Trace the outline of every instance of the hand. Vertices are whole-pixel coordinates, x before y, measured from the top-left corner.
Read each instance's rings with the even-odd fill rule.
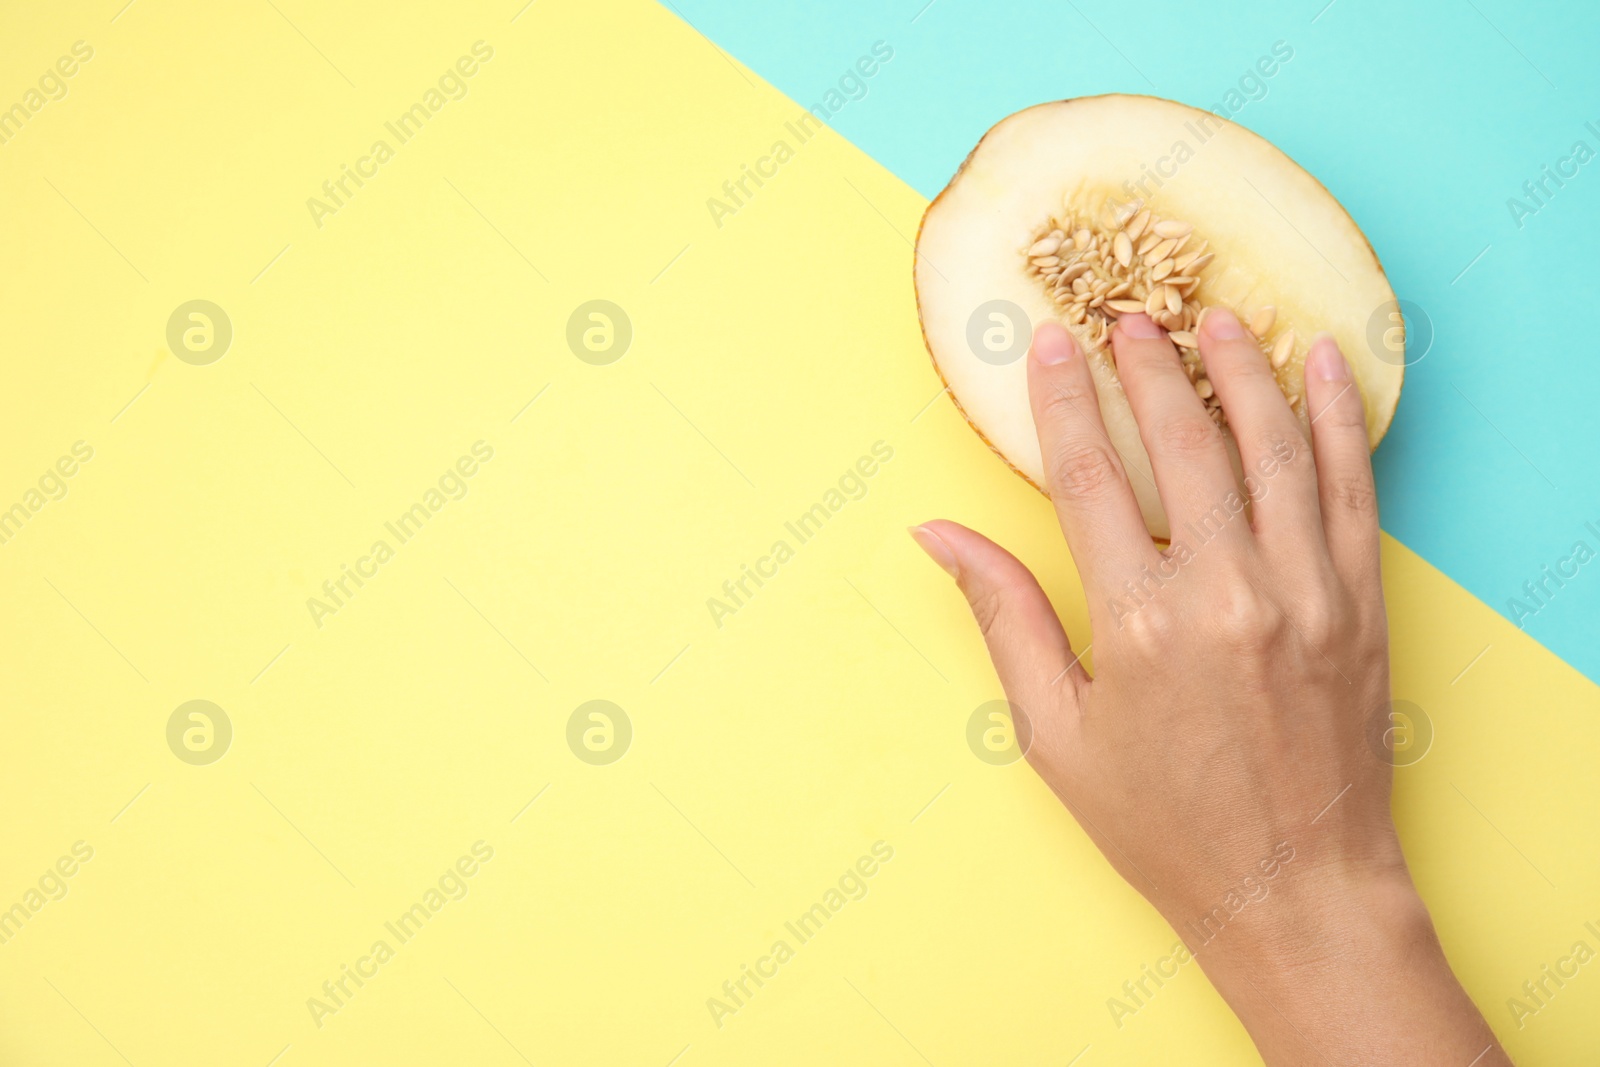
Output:
[[[1096,674],[1091,680],[1036,579],[1016,558],[974,531],[941,519],[912,530],[919,544],[955,577],[979,624],[1033,765],[1115,867],[1173,926],[1244,1023],[1268,1064],[1508,1064],[1490,1030],[1452,976],[1408,873],[1390,812],[1391,764],[1370,739],[1388,726],[1389,672],[1376,505],[1362,398],[1333,339],[1324,335],[1312,345],[1304,381],[1311,440],[1279,390],[1265,356],[1229,311],[1213,308],[1200,326],[1200,353],[1237,442],[1245,479],[1241,489],[1225,447],[1164,331],[1144,315],[1123,316],[1112,336],[1116,366],[1140,430],[1174,537],[1164,550],[1148,536],[1123,463],[1107,437],[1087,359],[1066,330],[1051,322],[1038,327],[1029,360],[1029,388],[1052,500],[1088,597]]]

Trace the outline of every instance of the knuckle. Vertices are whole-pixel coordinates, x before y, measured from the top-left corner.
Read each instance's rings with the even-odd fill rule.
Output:
[[[1249,459],[1244,460],[1244,486],[1251,499],[1259,501],[1270,492],[1270,483],[1287,471],[1296,479],[1307,477],[1313,472],[1311,453],[1303,438],[1295,437],[1276,432],[1269,432],[1257,442],[1252,442]]]
[[[998,587],[986,586],[975,590],[969,594],[969,605],[983,637],[987,640],[994,631],[1001,616],[1004,604],[1004,596]]]
[[[1121,477],[1120,465],[1105,448],[1095,444],[1075,444],[1059,450],[1052,465],[1051,485],[1052,495],[1080,499],[1099,495],[1116,483]]]
[[[1158,429],[1156,435],[1157,447],[1165,453],[1184,456],[1202,454],[1216,447],[1221,441],[1220,430],[1208,419],[1174,418]]]
[[[1159,603],[1145,602],[1134,610],[1117,614],[1117,626],[1121,634],[1120,642],[1136,655],[1153,659],[1170,650],[1177,639],[1177,621],[1168,609]]]
[[[1349,621],[1336,603],[1324,598],[1306,598],[1300,606],[1298,627],[1305,640],[1315,648],[1321,649],[1335,643],[1346,632]]]
[[[1300,436],[1270,431],[1261,440],[1261,467],[1291,468],[1305,467],[1310,461],[1310,451],[1304,439]]]
[[[1092,401],[1098,404],[1098,398],[1091,383],[1073,378],[1048,382],[1044,389],[1040,401],[1043,414],[1052,421],[1058,422],[1080,417],[1085,410],[1084,404]]]
[[[1267,387],[1278,388],[1275,375],[1267,359],[1263,357],[1258,343],[1246,338],[1240,338],[1235,341],[1218,343],[1211,352],[1207,375],[1214,382],[1225,380],[1227,384],[1243,392]],[[1201,333],[1203,343],[1209,335]]]
[[[1366,421],[1364,405],[1359,394],[1353,390],[1330,402],[1316,416],[1317,422],[1324,423],[1330,428],[1342,433],[1360,432],[1366,434]]]
[[[1335,480],[1331,488],[1334,501],[1341,507],[1361,518],[1375,519],[1377,515],[1377,501],[1375,487],[1372,481],[1366,477],[1346,476]]]
[[[1243,589],[1231,588],[1220,596],[1213,609],[1215,625],[1226,643],[1238,651],[1264,651],[1274,646],[1283,639],[1288,622],[1277,609],[1258,593],[1247,586]]]

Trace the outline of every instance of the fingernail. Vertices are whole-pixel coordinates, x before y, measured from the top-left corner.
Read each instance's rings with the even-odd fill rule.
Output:
[[[1147,315],[1143,313],[1135,313],[1120,317],[1117,322],[1117,327],[1125,336],[1136,339],[1152,339],[1160,337],[1162,332],[1159,326]]]
[[[1047,322],[1041,325],[1035,332],[1032,349],[1035,360],[1043,366],[1053,366],[1068,362],[1076,349],[1076,344],[1070,333],[1063,327],[1056,323]]]
[[[923,526],[914,526],[907,529],[914,540],[933,560],[953,577],[958,576],[958,564],[954,554],[948,545],[931,530]]]
[[[1341,382],[1349,380],[1350,376],[1349,366],[1333,337],[1326,333],[1321,333],[1314,339],[1308,359],[1310,373],[1318,379],[1327,382]]]
[[[1233,340],[1241,338],[1245,333],[1237,318],[1229,309],[1222,307],[1212,307],[1201,325],[1203,332],[1218,340]]]

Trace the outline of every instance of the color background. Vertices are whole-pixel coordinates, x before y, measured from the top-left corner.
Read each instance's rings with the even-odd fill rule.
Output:
[[[1297,157],[1344,201],[1436,332],[1379,458],[1397,695],[1424,709],[1436,736],[1425,758],[1397,772],[1396,810],[1409,856],[1460,976],[1522,1062],[1575,1065],[1600,1044],[1600,978],[1585,969],[1518,1030],[1505,1003],[1600,923],[1594,576],[1586,569],[1520,634],[1503,603],[1597,518],[1587,413],[1597,371],[1552,344],[1563,309],[1585,307],[1598,182],[1588,167],[1519,232],[1504,202],[1581,137],[1594,91],[1592,11],[1560,4],[1147,6],[1133,33],[1112,5],[824,4],[789,7],[634,2],[359,6],[116,0],[4,15],[0,108],[17,101],[79,39],[95,54],[0,150],[5,204],[0,507],[9,507],[81,439],[95,454],[1,549],[6,847],[0,855],[0,909],[19,901],[78,840],[95,853],[0,949],[0,1064],[1037,1063],[1249,1063],[1250,1043],[1193,967],[1117,1027],[1105,1002],[1171,948],[1174,936],[1112,872],[1025,765],[988,766],[966,747],[967,720],[999,689],[964,606],[902,532],[940,514],[984,528],[1036,568],[1080,645],[1088,639],[1082,598],[1046,502],[1001,467],[942,398],[915,327],[909,248],[921,210],[992,120],[1037,100],[1126,89],[1210,105],[1278,38],[1297,54],[1238,118]],[[880,39],[896,55],[750,202],[717,227],[706,205]],[[715,1024],[706,1004],[881,839],[895,857],[735,1015]],[[495,857],[320,1028],[306,1005],[480,839]],[[495,455],[321,628],[305,606],[479,440]],[[494,56],[319,229],[305,205],[481,39]],[[894,456],[720,628],[706,606],[881,441]],[[217,763],[185,764],[166,742],[173,709],[199,698],[225,709],[234,737]],[[573,710],[597,698],[624,708],[633,736],[622,759],[595,767],[567,744]],[[224,308],[234,340],[209,366],[174,359],[167,320],[195,298]],[[567,343],[569,318],[593,299],[620,306],[633,331],[622,358],[597,367]]]

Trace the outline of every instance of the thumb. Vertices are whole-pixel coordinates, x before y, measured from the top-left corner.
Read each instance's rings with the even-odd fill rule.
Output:
[[[1068,638],[1046,594],[1026,566],[1004,549],[978,533],[949,520],[935,520],[910,529],[911,536],[932,559],[951,574],[972,609],[1003,687],[1012,698],[1066,688],[1068,693],[1076,693],[1091,680],[1073,653]],[[1014,701],[1027,706],[1028,700]]]

